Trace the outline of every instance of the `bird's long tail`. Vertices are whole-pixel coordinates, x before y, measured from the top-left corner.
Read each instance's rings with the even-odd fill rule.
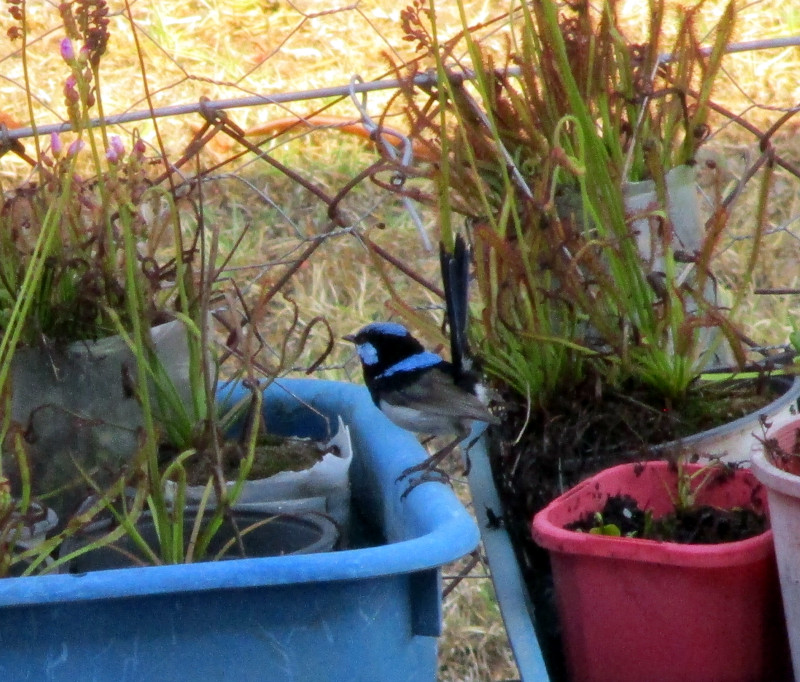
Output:
[[[470,368],[464,365],[469,363],[467,334],[468,318],[469,272],[471,256],[470,251],[462,235],[457,235],[452,254],[446,250],[444,244],[440,243],[440,261],[443,286],[445,294],[447,317],[450,330],[451,362],[457,372],[465,371]]]

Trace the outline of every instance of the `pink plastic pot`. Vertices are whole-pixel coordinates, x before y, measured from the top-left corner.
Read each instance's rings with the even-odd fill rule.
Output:
[[[550,551],[558,608],[568,669],[575,682],[776,682],[787,678],[788,654],[771,531],[745,541],[715,545],[690,545],[587,534],[563,529],[587,512],[599,511],[610,494],[627,493],[659,517],[671,510],[677,477],[665,462],[650,462],[643,465],[629,464],[608,469],[574,487],[536,515],[531,526],[534,540]],[[697,503],[729,508],[748,505],[761,509],[766,508],[766,492],[749,471],[741,470],[726,482],[709,484],[699,494]]]

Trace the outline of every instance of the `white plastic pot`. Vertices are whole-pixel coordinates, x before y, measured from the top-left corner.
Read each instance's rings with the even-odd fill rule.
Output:
[[[12,526],[21,521],[23,521],[18,534],[13,539],[15,551],[19,552],[35,549],[46,539],[48,533],[58,525],[58,516],[52,509],[36,501],[31,501],[27,514],[23,518],[15,511],[10,519]],[[10,576],[21,576],[28,565],[28,560],[19,560],[10,567]],[[52,559],[48,556],[45,561],[45,565],[52,564]]]
[[[753,455],[752,464],[753,473],[767,489],[770,518],[776,555],[785,615],[795,679],[800,680],[800,467],[794,473],[784,470],[771,461],[763,450]],[[779,428],[769,430],[768,437],[776,440],[783,451],[791,452],[800,424],[800,419],[795,419]]]
[[[346,528],[349,520],[350,492],[349,471],[353,453],[349,430],[339,417],[337,433],[326,443],[319,445],[323,451],[330,450],[312,467],[303,471],[284,471],[264,479],[252,480],[245,483],[237,500],[237,507],[273,513],[282,513],[312,511],[326,513],[342,528]],[[199,503],[204,491],[204,486],[189,486],[186,490],[186,499],[188,504]],[[229,488],[235,484],[228,482]]]
[[[683,165],[670,169],[665,176],[667,205],[666,210],[672,230],[670,249],[692,255],[701,250],[705,235],[705,224],[700,212],[695,168]],[[626,213],[632,219],[631,228],[634,232],[639,253],[646,262],[650,273],[664,273],[664,252],[659,234],[653,232],[651,217],[662,210],[653,180],[625,183],[623,190]],[[718,339],[720,330],[710,328],[702,331],[702,341],[699,345],[699,350],[713,349],[705,363],[707,367],[733,365],[733,358],[727,343]],[[725,292],[718,287],[715,280],[709,277],[704,287],[703,298],[713,305],[721,305],[725,299]],[[692,263],[681,263],[684,272],[679,274],[690,284],[695,278]],[[694,312],[697,307],[689,302],[687,312]]]
[[[697,188],[694,168],[684,165],[673,168],[666,173],[667,209],[668,216],[673,228],[672,248],[686,251],[691,254],[700,249],[704,236],[704,224],[700,212],[697,195]],[[645,260],[652,260],[655,269],[663,268],[663,253],[660,252],[658,236],[651,233],[648,215],[659,209],[659,205],[655,182],[650,180],[627,183],[623,186],[626,213],[635,218],[631,225],[636,232],[637,245],[640,253]]]
[[[696,455],[705,460],[717,458],[726,462],[747,464],[762,447],[761,439],[763,435],[762,420],[772,425],[773,432],[781,426],[795,419],[798,413],[798,402],[800,398],[800,378],[793,378],[789,376],[778,376],[771,379],[776,389],[785,389],[777,398],[759,410],[733,421],[688,437],[651,448],[661,454],[683,452]]]
[[[660,200],[653,180],[623,183],[622,190],[625,210],[629,229],[637,247],[645,274],[659,276],[665,273],[665,253],[663,238],[658,229],[663,225],[661,218],[665,212],[671,228],[670,250],[693,255],[700,251],[705,237],[705,224],[700,209],[695,169],[687,164],[670,169],[665,175],[666,195],[666,208]],[[730,367],[733,363],[733,356],[726,342],[720,336],[718,328],[701,329],[697,349],[699,354],[697,360],[702,360],[703,367]],[[712,305],[725,305],[726,292],[718,287],[714,278],[707,277],[702,297]],[[559,213],[564,216],[574,213],[580,215],[582,208],[580,197],[568,193],[557,198]],[[695,263],[686,262],[677,264],[680,269],[675,278],[684,283],[691,284],[696,281]],[[691,301],[686,302],[686,312],[691,313],[697,311],[697,305]]]

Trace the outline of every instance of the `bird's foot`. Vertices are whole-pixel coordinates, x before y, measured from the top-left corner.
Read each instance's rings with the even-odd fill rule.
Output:
[[[437,466],[441,460],[437,454],[426,459],[422,462],[416,465],[407,468],[397,477],[396,481],[401,481],[408,478],[414,474],[422,472],[424,474],[431,472],[437,472],[443,475],[446,474]]]
[[[437,468],[432,468],[423,471],[419,475],[409,482],[408,486],[401,495],[401,500],[405,499],[413,489],[425,482],[436,482],[448,485],[450,482],[450,476],[445,472]],[[406,477],[407,471],[397,479],[400,480]]]
[[[440,463],[452,452],[461,440],[460,436],[422,462],[406,469],[401,474],[396,481],[407,479],[414,474],[420,473],[402,495],[403,499],[417,486],[426,481],[436,481],[446,484],[450,484],[450,476],[439,467]]]

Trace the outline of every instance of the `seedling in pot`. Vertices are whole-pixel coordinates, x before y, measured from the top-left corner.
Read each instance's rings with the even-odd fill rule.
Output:
[[[626,494],[609,495],[601,511],[587,514],[577,521],[566,526],[567,529],[600,535],[661,541],[670,541],[685,544],[712,544],[736,541],[755,536],[765,531],[769,526],[766,514],[746,507],[726,509],[696,503],[703,488],[728,479],[733,471],[728,465],[715,460],[693,471],[689,467],[683,456],[676,462],[677,480],[674,487],[663,482],[673,506],[673,511],[655,519],[652,510],[642,509],[638,501]]]

